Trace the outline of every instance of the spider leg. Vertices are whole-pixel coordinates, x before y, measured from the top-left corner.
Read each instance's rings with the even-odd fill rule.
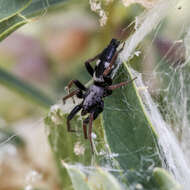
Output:
[[[94,153],[93,145],[92,140],[91,133],[92,135],[92,121],[94,120],[93,113],[91,113],[89,119],[89,129],[88,134],[91,146],[92,153]]]
[[[110,72],[112,68],[112,67],[115,62],[117,58],[119,53],[123,50],[125,43],[124,41],[122,48],[115,53],[111,60],[110,64],[106,69],[103,74],[104,77],[108,75]]]
[[[87,89],[80,81],[76,80],[72,80],[68,83],[67,87],[69,90],[74,83],[76,86],[77,87],[81,90],[86,91]]]
[[[82,107],[82,104],[81,104],[79,105],[78,105],[75,107],[73,109],[67,117],[67,128],[68,132],[77,132],[75,130],[71,129],[70,122],[70,121],[77,113],[78,112],[79,112]]]
[[[79,90],[76,95],[78,99],[79,97],[80,99],[84,98],[84,94],[83,94],[82,90]]]
[[[76,80],[71,80],[66,87],[66,89],[69,95],[70,93],[70,89],[73,84],[77,85],[75,86],[77,87],[81,90],[86,91],[87,89],[80,81]],[[74,104],[75,102],[74,97],[72,96],[68,96],[71,97],[72,97],[73,101]]]
[[[125,81],[118,84],[112,85],[107,87],[108,90],[113,90],[120,87],[127,85],[135,80],[137,77],[133,78],[133,79],[129,81]]]
[[[94,112],[90,113],[90,116],[84,120],[88,120],[89,124],[88,137],[89,137],[91,148],[93,154],[94,152],[94,150],[92,140],[92,135],[91,137],[92,133],[92,125],[93,119],[94,121],[103,110],[104,106],[104,102],[102,100],[99,105],[97,105],[99,106],[95,108]]]
[[[87,117],[83,122],[83,128],[84,138],[87,139],[88,139],[87,130],[87,125],[89,122],[89,117]]]
[[[89,59],[85,62],[85,66],[88,72],[92,77],[94,73],[94,70],[92,66],[89,64],[99,58],[100,54],[99,54],[94,57],[90,59]]]
[[[65,102],[68,98],[72,97],[78,93],[79,91],[80,90],[75,90],[73,91],[66,96],[62,98],[64,99],[62,99],[64,104],[65,104]]]

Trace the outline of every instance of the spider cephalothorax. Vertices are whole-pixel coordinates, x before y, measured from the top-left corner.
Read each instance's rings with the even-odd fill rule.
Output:
[[[107,96],[111,95],[113,90],[122,86],[126,85],[134,80],[122,82],[118,84],[112,85],[112,81],[111,74],[113,70],[116,59],[120,51],[122,51],[123,47],[117,51],[117,47],[120,45],[120,41],[116,40],[117,39],[112,39],[109,45],[99,54],[93,58],[86,61],[85,64],[86,68],[89,73],[93,78],[93,83],[88,89],[81,83],[77,80],[70,81],[67,87],[68,91],[74,83],[78,89],[70,93],[62,99],[63,101],[75,95],[79,98],[83,99],[81,103],[75,107],[70,113],[67,118],[67,128],[69,132],[76,132],[72,128],[71,130],[70,121],[81,109],[81,115],[84,116],[87,114],[89,114],[83,121],[83,130],[85,139],[89,138],[93,152],[92,138],[91,140],[92,127],[92,123],[104,109],[104,103],[103,98]],[[94,69],[90,64],[90,62],[94,61],[97,60],[96,65]],[[87,124],[89,124],[89,129],[87,135]]]

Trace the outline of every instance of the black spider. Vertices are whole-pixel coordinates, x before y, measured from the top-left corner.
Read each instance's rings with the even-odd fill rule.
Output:
[[[112,85],[112,81],[111,74],[113,70],[116,59],[119,53],[122,51],[123,47],[117,51],[117,48],[121,42],[115,39],[112,39],[108,46],[99,54],[93,58],[86,61],[85,64],[86,68],[89,73],[93,78],[93,84],[87,89],[82,83],[77,80],[71,80],[67,86],[68,90],[71,88],[72,84],[75,84],[78,89],[70,93],[63,98],[63,103],[67,99],[75,95],[79,98],[83,99],[83,101],[73,109],[70,113],[67,118],[67,128],[69,132],[75,132],[75,130],[71,129],[70,121],[82,108],[81,115],[83,116],[89,114],[87,118],[83,120],[83,130],[85,139],[89,138],[93,153],[93,148],[91,135],[92,131],[92,121],[96,119],[101,112],[103,111],[104,107],[104,103],[103,98],[107,96],[111,95],[113,90],[122,86],[126,85],[134,80],[122,82],[118,84]],[[93,69],[89,62],[97,60],[95,68]],[[87,123],[89,125],[88,136],[87,133]]]

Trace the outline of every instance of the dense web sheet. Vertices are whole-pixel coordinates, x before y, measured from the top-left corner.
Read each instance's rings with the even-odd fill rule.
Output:
[[[190,160],[189,159],[189,143],[190,131],[189,127],[190,121],[190,101],[189,96],[190,92],[189,83],[190,79],[189,74],[189,26],[187,19],[189,15],[185,8],[190,6],[189,1],[182,1],[178,3],[175,1],[176,5],[172,7],[173,11],[167,12],[167,19],[162,21],[157,27],[148,43],[144,47],[141,43],[139,49],[144,48],[143,62],[144,66],[143,71],[139,73],[132,70],[134,76],[139,76],[135,83],[139,87],[141,96],[146,108],[146,110],[154,126],[159,137],[159,144],[163,153],[161,156],[163,161],[163,166],[171,172],[184,187],[184,189],[189,189],[190,168],[189,167]],[[125,50],[121,56],[121,60],[128,60],[135,52],[131,53],[138,43],[138,36],[142,41],[141,36],[145,37],[144,32],[145,28],[142,31],[138,30],[136,37],[133,35],[126,45]],[[175,23],[169,24],[165,24],[173,21],[172,15],[179,16]],[[145,22],[142,22],[141,26],[143,29],[147,17],[145,17]],[[153,51],[156,46],[159,56]],[[150,93],[155,97],[153,102]],[[144,83],[141,79],[141,76],[144,80]],[[162,41],[164,37],[166,41]],[[159,13],[159,8],[157,12]],[[173,31],[175,27],[175,32]],[[148,87],[149,93],[147,90]]]
[[[119,67],[122,62],[131,60],[136,56],[143,53],[142,69],[140,73],[131,69],[133,75],[139,78],[135,81],[146,109],[146,112],[150,119],[159,137],[160,155],[163,167],[170,171],[175,177],[178,182],[183,185],[184,189],[188,190],[190,184],[189,180],[190,176],[189,158],[190,151],[189,143],[190,131],[189,127],[190,121],[190,101],[189,96],[190,92],[189,83],[190,79],[189,72],[189,48],[190,34],[189,23],[187,20],[189,14],[186,8],[190,6],[188,1],[172,1],[162,2],[159,4],[145,15],[138,17],[136,21],[140,20],[140,23],[136,31],[126,42],[124,50],[121,54],[118,63]],[[151,37],[147,39],[148,43],[142,43],[146,35],[153,29],[155,29],[152,33]],[[126,105],[129,112],[131,106],[127,104],[127,100],[122,100]],[[178,16],[174,24],[173,17],[174,15]],[[154,168],[154,164],[150,158],[149,158],[152,165]],[[117,76],[117,68],[114,74],[114,76]],[[110,109],[120,110],[119,109],[111,107]],[[138,45],[138,50],[134,51]],[[162,20],[166,15],[166,19]],[[155,53],[155,49],[157,49],[157,53]],[[118,156],[123,156],[119,154]]]
[[[180,127],[177,125],[178,126],[174,126],[168,121],[164,121],[163,117],[158,109],[158,104],[153,101],[141,78],[142,74],[141,74],[134,71],[133,70],[134,76],[138,76],[138,80],[136,80],[136,85],[140,88],[144,87],[144,89],[140,90],[140,94],[146,109],[145,109],[153,125],[154,126],[159,138],[159,144],[161,152],[160,156],[161,158],[163,167],[170,171],[176,178],[179,182],[181,184],[184,186],[184,189],[188,189],[189,185],[190,169],[188,164],[188,160],[181,147],[179,141],[176,137],[177,134],[172,131],[172,127]],[[171,111],[171,107],[168,113],[164,112],[170,115]],[[186,141],[185,144],[187,143]]]

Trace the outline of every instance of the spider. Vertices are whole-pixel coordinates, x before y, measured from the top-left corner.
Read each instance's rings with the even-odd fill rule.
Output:
[[[111,75],[114,68],[114,64],[119,53],[123,50],[124,44],[122,48],[117,51],[117,49],[121,42],[116,39],[112,39],[109,44],[101,53],[97,55],[93,58],[86,61],[85,66],[88,72],[93,78],[93,84],[88,88],[83,85],[80,81],[76,80],[72,80],[68,83],[67,87],[69,94],[62,99],[65,104],[65,100],[75,95],[79,98],[83,99],[81,103],[75,107],[70,113],[67,118],[67,130],[70,132],[75,132],[75,130],[71,129],[70,122],[73,117],[81,110],[81,115],[83,116],[87,114],[89,115],[83,120],[83,128],[84,138],[87,139],[89,138],[92,152],[93,152],[92,136],[91,138],[92,130],[92,123],[104,109],[104,103],[103,98],[107,97],[107,96],[111,95],[113,90],[126,85],[136,79],[136,77],[130,81],[125,81],[118,84],[112,85],[112,80]],[[70,93],[70,88],[74,84],[78,89]],[[95,61],[97,60],[95,68],[90,65],[91,62]],[[88,135],[87,132],[87,125],[89,124]]]

